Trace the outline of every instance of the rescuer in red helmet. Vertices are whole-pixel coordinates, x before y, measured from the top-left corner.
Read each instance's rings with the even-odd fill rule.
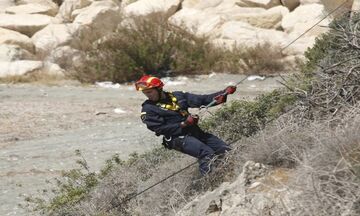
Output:
[[[211,170],[210,160],[216,155],[220,155],[230,150],[229,146],[215,135],[205,132],[198,126],[199,116],[188,113],[188,108],[199,108],[200,106],[207,105],[215,100],[217,105],[226,102],[227,94],[233,94],[236,90],[236,86],[229,86],[223,90],[212,94],[204,95],[197,95],[181,91],[169,92],[163,91],[164,84],[159,78],[148,75],[143,75],[135,84],[136,90],[143,92],[148,99],[142,105],[141,120],[146,124],[147,128],[154,132],[158,136],[163,135],[163,145],[169,149],[174,149],[197,158],[199,163],[199,168],[202,175],[208,174]]]

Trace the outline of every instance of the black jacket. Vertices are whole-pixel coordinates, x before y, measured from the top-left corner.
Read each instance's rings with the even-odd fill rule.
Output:
[[[200,129],[197,125],[184,128],[180,128],[180,123],[185,120],[187,116],[180,113],[181,112],[166,109],[161,107],[155,102],[149,101],[151,100],[146,100],[142,105],[141,119],[147,126],[147,128],[154,132],[158,136],[163,135],[167,137],[171,137],[185,135],[192,132],[199,131]],[[225,92],[222,91],[207,95],[199,95],[178,91],[174,91],[176,92],[172,92],[173,96],[177,99],[177,104],[180,106],[181,110],[186,111],[190,108],[198,108],[203,105],[207,105],[213,101],[214,97]],[[159,102],[163,103],[171,103],[169,92],[165,92],[167,99]]]

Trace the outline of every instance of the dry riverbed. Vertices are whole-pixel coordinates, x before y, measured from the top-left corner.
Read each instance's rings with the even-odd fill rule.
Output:
[[[118,153],[122,159],[126,159],[129,154],[135,151],[141,153],[152,148],[160,143],[160,138],[154,136],[141,122],[139,116],[142,102],[146,98],[140,93],[135,91],[133,85],[118,85],[113,88],[107,88],[96,85],[84,86],[70,82],[57,86],[49,86],[30,84],[24,84],[12,85],[0,84],[0,211],[0,215],[32,215],[21,208],[17,205],[24,202],[22,197],[27,194],[31,194],[45,187],[45,181],[59,176],[62,170],[67,170],[77,167],[75,162],[77,158],[74,153],[78,148],[89,163],[92,170],[99,170],[104,164],[105,160]],[[187,91],[202,94],[211,93],[222,89],[242,79],[244,75],[218,74],[213,74],[193,77],[192,78],[178,77],[168,82],[165,89]],[[270,77],[265,79],[247,80],[238,87],[238,91],[229,97],[230,101],[236,99],[252,99],[257,95],[280,87],[277,77]]]

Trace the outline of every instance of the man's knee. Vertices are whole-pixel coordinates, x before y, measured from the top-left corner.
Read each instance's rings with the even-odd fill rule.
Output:
[[[183,147],[183,152],[190,155],[195,157],[199,159],[207,157],[210,157],[215,153],[213,149],[203,143],[195,138],[190,136],[186,137]]]
[[[225,144],[220,144],[222,145],[219,145],[215,153],[216,154],[223,154],[231,150],[231,147],[229,145]]]

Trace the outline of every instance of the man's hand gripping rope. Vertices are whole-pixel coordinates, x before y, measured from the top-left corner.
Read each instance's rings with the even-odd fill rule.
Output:
[[[237,86],[247,79],[250,76],[246,76],[246,77],[242,79],[234,85],[231,85],[227,87],[224,89],[224,93],[219,95],[215,97],[214,98],[212,102],[205,106],[201,106],[199,109],[199,114],[196,116],[199,116],[202,111],[207,111],[208,108],[212,106],[226,102],[227,96],[227,95],[232,94],[236,91]]]

